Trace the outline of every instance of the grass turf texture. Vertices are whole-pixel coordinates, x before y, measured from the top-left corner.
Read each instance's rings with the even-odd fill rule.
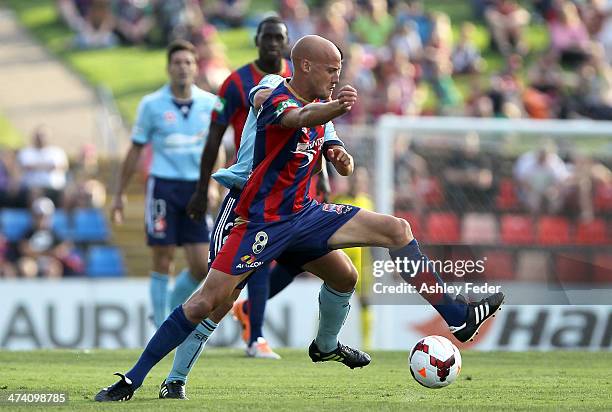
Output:
[[[118,408],[125,410],[350,410],[548,410],[612,410],[612,358],[609,354],[582,352],[513,353],[499,352],[464,352],[462,373],[453,385],[437,390],[424,389],[411,378],[407,363],[407,352],[373,352],[373,364],[363,369],[350,370],[339,363],[312,364],[305,350],[278,350],[283,357],[281,361],[246,359],[240,349],[213,349],[207,351],[192,373],[187,390],[189,401],[157,400],[158,386],[170,368],[172,357],[168,357],[155,367],[133,399],[122,405],[101,405],[91,400],[98,390],[114,382],[113,372],[129,368],[140,352],[135,350],[75,351],[0,352],[1,377],[0,392],[5,395],[12,390],[68,392],[69,404],[52,410],[91,410]],[[22,406],[22,410],[34,410],[34,405]],[[5,402],[0,409],[8,407]]]

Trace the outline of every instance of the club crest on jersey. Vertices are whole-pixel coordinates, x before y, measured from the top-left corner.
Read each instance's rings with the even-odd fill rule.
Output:
[[[167,123],[172,123],[176,122],[176,115],[174,112],[170,111],[167,111],[163,113],[164,121]]]
[[[287,99],[279,104],[276,109],[275,114],[277,117],[279,116],[288,108],[294,107],[298,109],[299,105],[295,100],[291,99]]]
[[[352,210],[352,206],[346,205],[329,203],[325,203],[322,207],[322,210],[326,212],[335,212],[340,215],[341,214],[345,214],[351,211]]]
[[[225,106],[226,103],[224,98],[219,97],[216,101],[213,109],[215,112],[220,113],[224,110]]]

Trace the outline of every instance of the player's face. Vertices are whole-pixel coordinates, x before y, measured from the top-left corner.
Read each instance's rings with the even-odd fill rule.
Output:
[[[338,84],[341,70],[341,62],[339,58],[324,62],[311,62],[312,68],[310,72],[311,88],[316,91],[316,98],[327,100],[331,99],[331,96],[337,84]]]
[[[288,47],[288,37],[286,28],[283,24],[273,23],[268,23],[263,25],[259,34],[256,38],[256,46],[258,47],[260,59],[267,61],[278,60],[282,58],[284,50]]]
[[[171,83],[176,86],[182,87],[191,86],[194,82],[197,70],[196,60],[194,54],[186,50],[181,50],[172,54],[168,67],[168,71]]]

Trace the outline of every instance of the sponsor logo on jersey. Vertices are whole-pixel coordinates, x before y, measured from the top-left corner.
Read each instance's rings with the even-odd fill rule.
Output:
[[[309,160],[304,164],[298,167],[300,168],[307,167],[312,161],[318,150],[322,145],[324,141],[324,137],[320,137],[311,142],[305,143],[298,143],[295,151],[291,153],[304,155]]]

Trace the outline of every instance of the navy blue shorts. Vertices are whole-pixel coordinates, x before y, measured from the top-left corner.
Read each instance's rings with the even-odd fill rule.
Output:
[[[265,223],[257,222],[250,222],[232,225],[229,235],[216,255],[212,267],[223,272],[238,276],[273,260],[294,266],[301,266],[308,262],[323,256],[333,250],[328,247],[328,240],[335,232],[353,217],[361,209],[349,205],[320,203],[313,201],[301,211],[292,217],[283,221]]]
[[[172,245],[181,246],[185,244],[209,243],[209,233],[208,229],[210,222],[209,217],[203,222],[196,222],[189,218],[186,208],[192,195],[196,189],[197,182],[167,179],[151,176],[147,183],[147,189],[145,209],[145,225],[147,237],[147,245],[152,246],[167,246]]]
[[[240,198],[241,190],[233,188],[227,194],[222,203],[211,234],[208,263],[210,268],[230,233],[234,226],[234,222],[237,216],[234,210]],[[277,259],[277,263],[290,267],[292,271],[296,268],[300,268],[307,263],[320,257],[328,253],[330,250],[319,251],[289,252],[285,252]],[[246,284],[248,280],[244,280],[236,287],[241,290]],[[266,262],[263,266],[271,262]]]

